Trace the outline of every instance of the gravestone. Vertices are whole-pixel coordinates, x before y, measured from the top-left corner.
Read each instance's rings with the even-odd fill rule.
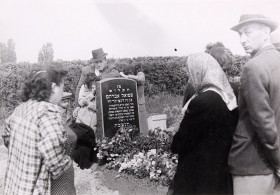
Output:
[[[134,128],[139,134],[139,122],[138,105],[137,86],[137,82],[133,80],[129,79],[121,78],[107,78],[109,79],[104,79],[98,82],[97,83],[96,103],[97,107],[97,126],[96,137],[99,138],[105,137],[112,138],[120,127],[123,126],[125,127],[130,126]]]

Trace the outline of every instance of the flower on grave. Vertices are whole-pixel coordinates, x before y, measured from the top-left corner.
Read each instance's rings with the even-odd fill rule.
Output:
[[[108,163],[104,166],[109,169],[117,169],[120,173],[122,172],[135,175],[137,177],[142,178],[147,177],[154,181],[160,182],[164,185],[168,185],[171,181],[174,175],[176,170],[177,160],[177,156],[170,153],[170,146],[172,139],[172,134],[168,132],[163,131],[159,129],[154,132],[149,132],[149,135],[145,136],[146,137],[139,135],[134,137],[132,136],[133,132],[133,128],[121,128],[112,139],[105,138],[98,142],[98,158],[101,159],[106,158],[107,162]]]

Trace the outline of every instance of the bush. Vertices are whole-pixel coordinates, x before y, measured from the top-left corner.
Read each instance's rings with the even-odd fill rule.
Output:
[[[153,95],[162,92],[173,93],[177,94],[182,93],[187,79],[185,73],[181,71],[180,66],[181,58],[177,57],[150,57],[146,58],[135,58],[131,59],[127,58],[119,59],[108,59],[108,64],[114,63],[120,71],[123,71],[130,68],[133,63],[142,63],[146,77],[145,89],[146,95]],[[22,83],[24,83],[26,77],[31,70],[38,68],[39,64],[23,63],[16,64],[14,63],[8,63],[0,66],[0,90],[1,96],[0,98],[1,104],[11,110],[20,103],[21,87]],[[65,91],[75,94],[75,90],[80,76],[82,67],[88,65],[90,61],[61,61],[60,63],[69,70],[65,83]]]
[[[126,58],[116,59],[112,58],[107,60],[107,64],[115,64],[118,70],[121,71],[128,72],[135,63],[141,64],[146,77],[145,88],[145,96],[151,96],[163,93],[174,94],[179,95],[183,95],[188,78],[185,72],[180,68],[185,64],[186,58],[184,57],[139,57],[137,58]],[[20,102],[21,86],[29,72],[40,65],[37,64],[25,63],[14,64],[16,63],[8,63],[0,66],[0,98],[1,106],[7,107],[8,110],[13,110]],[[83,61],[80,60],[76,61],[58,61],[69,70],[65,84],[65,90],[74,94],[81,72],[82,67],[88,65],[91,61]],[[235,56],[236,59],[233,67],[228,72],[230,76],[240,75],[242,66],[246,61],[248,59],[241,56]]]

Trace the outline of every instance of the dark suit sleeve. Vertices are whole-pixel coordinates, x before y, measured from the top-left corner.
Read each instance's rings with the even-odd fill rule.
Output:
[[[188,153],[193,150],[194,146],[199,142],[198,140],[202,138],[202,133],[207,131],[212,121],[213,112],[216,112],[214,107],[214,103],[210,100],[209,101],[208,95],[200,95],[192,100],[189,106],[188,113],[185,113],[183,120],[181,122],[178,132],[174,135],[172,144],[171,145],[171,151],[174,153],[184,154]]]
[[[78,84],[76,88],[75,97],[75,105],[78,106],[79,106],[78,100],[79,98],[79,92],[83,83],[85,82],[86,78],[86,72],[84,68],[82,70],[81,76],[79,80]]]
[[[275,169],[279,168],[280,162],[279,141],[278,130],[275,121],[275,116],[273,111],[270,105],[270,98],[267,90],[269,85],[269,76],[267,72],[261,67],[250,66],[250,63],[244,67],[241,79],[241,91],[245,99],[249,113],[252,125],[253,125],[258,138],[264,149],[269,162]]]

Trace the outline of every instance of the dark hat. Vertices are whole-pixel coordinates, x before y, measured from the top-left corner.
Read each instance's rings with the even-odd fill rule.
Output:
[[[240,23],[236,25],[231,28],[231,30],[238,31],[240,28],[249,23],[260,23],[266,25],[271,28],[271,32],[275,30],[278,26],[278,23],[272,20],[271,19],[260,14],[243,14],[245,15],[241,15],[239,22]]]
[[[104,60],[105,58],[108,54],[106,52],[105,54],[102,48],[100,48],[92,51],[92,56],[93,56],[91,60],[94,62],[96,62]]]
[[[63,100],[70,98],[72,95],[72,93],[68,92],[63,92],[62,99]]]

